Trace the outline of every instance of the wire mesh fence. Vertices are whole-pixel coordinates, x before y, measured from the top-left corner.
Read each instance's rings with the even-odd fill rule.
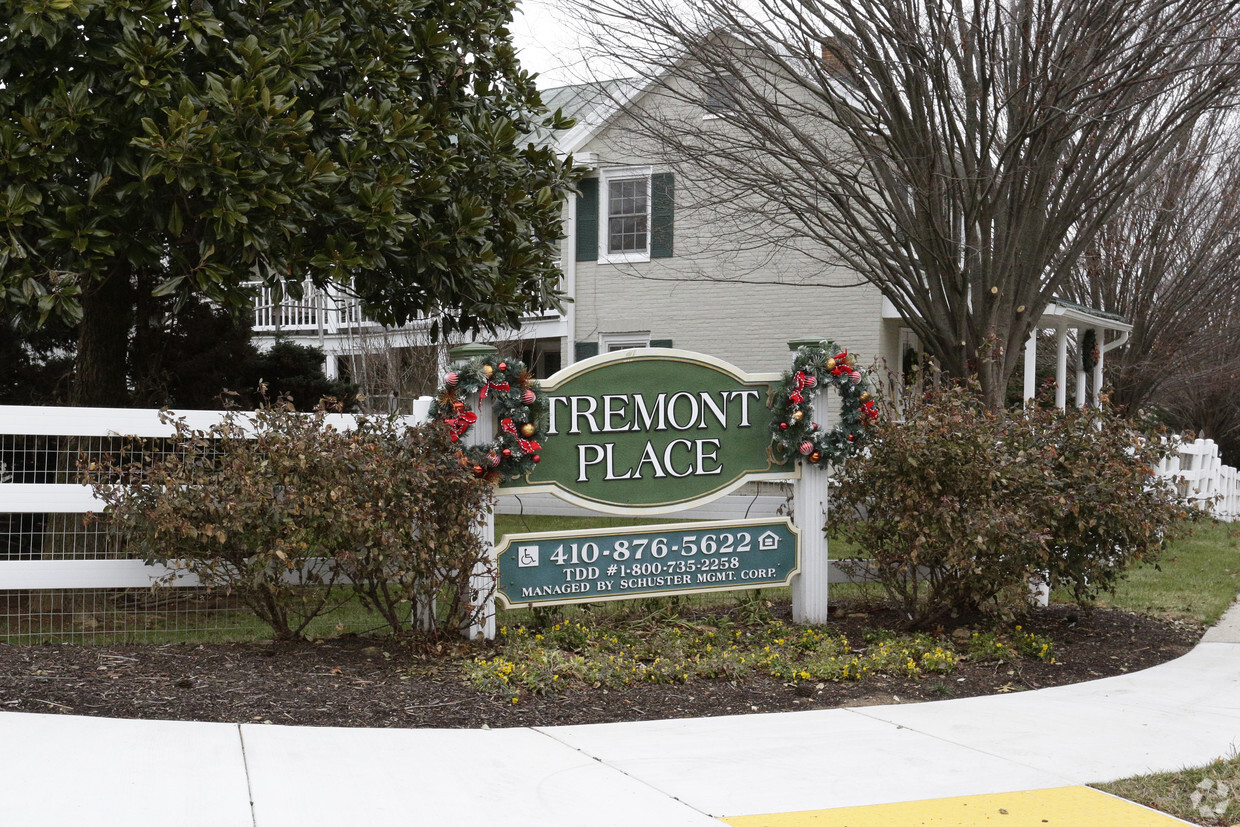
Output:
[[[235,597],[200,584],[193,578],[174,580],[171,585],[156,585],[170,570],[162,566],[147,566],[130,554],[125,542],[92,512],[103,507],[92,494],[83,470],[91,466],[141,464],[164,458],[181,449],[172,426],[155,411],[0,406],[0,643],[79,642],[164,642],[268,638],[271,630]],[[352,601],[319,618],[309,634],[336,634],[373,628],[382,624]],[[189,411],[180,413],[193,429],[205,430],[222,419],[219,412]],[[349,416],[330,417],[337,428],[349,428],[355,420]],[[413,420],[425,419],[425,409]]]
[[[71,642],[96,644],[206,642],[271,638],[271,630],[250,609],[234,597],[206,587],[169,587],[165,588],[0,590],[0,643],[27,644]],[[337,601],[344,605],[317,618],[307,632],[310,637],[369,631],[384,626],[381,618],[360,608],[342,589]]]
[[[0,514],[0,560],[109,560],[124,559],[128,556],[123,539],[113,534],[91,514],[9,512]]]
[[[151,459],[165,455],[174,449],[174,442],[166,438],[139,438],[120,436],[87,436],[0,434],[0,482],[15,484],[64,485],[84,483],[83,464],[99,463],[108,458],[123,463],[143,458]]]

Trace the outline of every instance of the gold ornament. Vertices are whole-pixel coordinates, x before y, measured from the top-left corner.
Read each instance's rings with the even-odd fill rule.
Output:
[[[833,370],[836,366],[836,361],[833,357],[826,360],[825,366],[827,370]]]
[[[855,367],[855,357],[850,354],[846,358],[845,363],[850,367]]]
[[[523,437],[530,438],[534,436],[536,432],[536,427],[530,423],[526,423],[521,426],[520,431]]]
[[[871,397],[868,392],[864,392],[860,395],[859,400],[863,403],[869,401]]]
[[[484,365],[482,368],[482,372],[485,377],[489,379],[493,376],[494,370],[492,366],[488,365]]]
[[[792,413],[792,417],[793,421],[798,422],[802,420],[804,415],[802,411],[798,410]]]
[[[812,463],[818,463],[821,459],[821,454],[818,452],[812,452],[809,458]]]

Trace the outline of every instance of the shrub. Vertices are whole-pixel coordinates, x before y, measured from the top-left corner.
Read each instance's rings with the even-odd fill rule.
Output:
[[[851,459],[842,471],[828,531],[863,548],[872,559],[876,578],[916,628],[982,612],[1010,615],[1027,608],[1030,581],[1042,576],[1084,598],[1111,587],[1134,562],[1154,559],[1165,535],[1185,514],[1170,485],[1152,475],[1163,443],[1131,423],[1096,408],[1065,413],[1030,407],[1015,413],[988,410],[971,387],[952,386],[930,391],[907,405],[906,422],[885,422],[876,429],[867,455]]]
[[[439,597],[446,607],[434,625],[441,630],[467,624],[482,602],[470,589],[469,575],[484,557],[480,542],[469,531],[489,506],[489,489],[462,465],[438,424],[407,429],[391,418],[357,418],[356,430],[338,431],[324,410],[304,415],[276,405],[248,414],[228,413],[210,429],[196,431],[178,419],[172,452],[122,467],[111,463],[88,469],[96,493],[108,505],[103,519],[125,536],[132,551],[146,560],[196,575],[206,585],[239,596],[281,639],[301,636],[313,618],[343,595],[335,588],[349,578],[357,594],[395,629],[405,627],[415,600],[428,607]]]
[[[429,423],[418,428],[398,429],[392,418],[362,419],[348,442],[350,477],[334,491],[335,506],[350,517],[350,542],[335,551],[335,561],[350,578],[366,604],[380,613],[395,632],[407,623],[410,606],[417,607],[420,626],[426,631],[461,632],[479,619],[488,593],[479,592],[478,582],[494,582],[487,560],[488,549],[475,530],[491,507],[492,485],[474,475],[440,423]]]

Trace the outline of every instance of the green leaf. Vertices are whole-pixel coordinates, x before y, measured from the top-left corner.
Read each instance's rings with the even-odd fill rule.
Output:
[[[151,294],[157,297],[171,295],[177,291],[185,280],[186,276],[177,276],[170,279],[165,280],[156,285]]]

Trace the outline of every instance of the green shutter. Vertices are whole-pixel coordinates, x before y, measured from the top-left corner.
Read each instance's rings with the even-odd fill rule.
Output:
[[[674,192],[673,173],[656,173],[651,176],[651,258],[666,258],[673,256]]]
[[[576,224],[576,261],[598,261],[599,217],[599,181],[596,177],[578,181],[580,193],[577,197]]]
[[[598,355],[599,351],[599,345],[597,341],[594,342],[579,342],[575,343],[575,361],[580,361]]]

